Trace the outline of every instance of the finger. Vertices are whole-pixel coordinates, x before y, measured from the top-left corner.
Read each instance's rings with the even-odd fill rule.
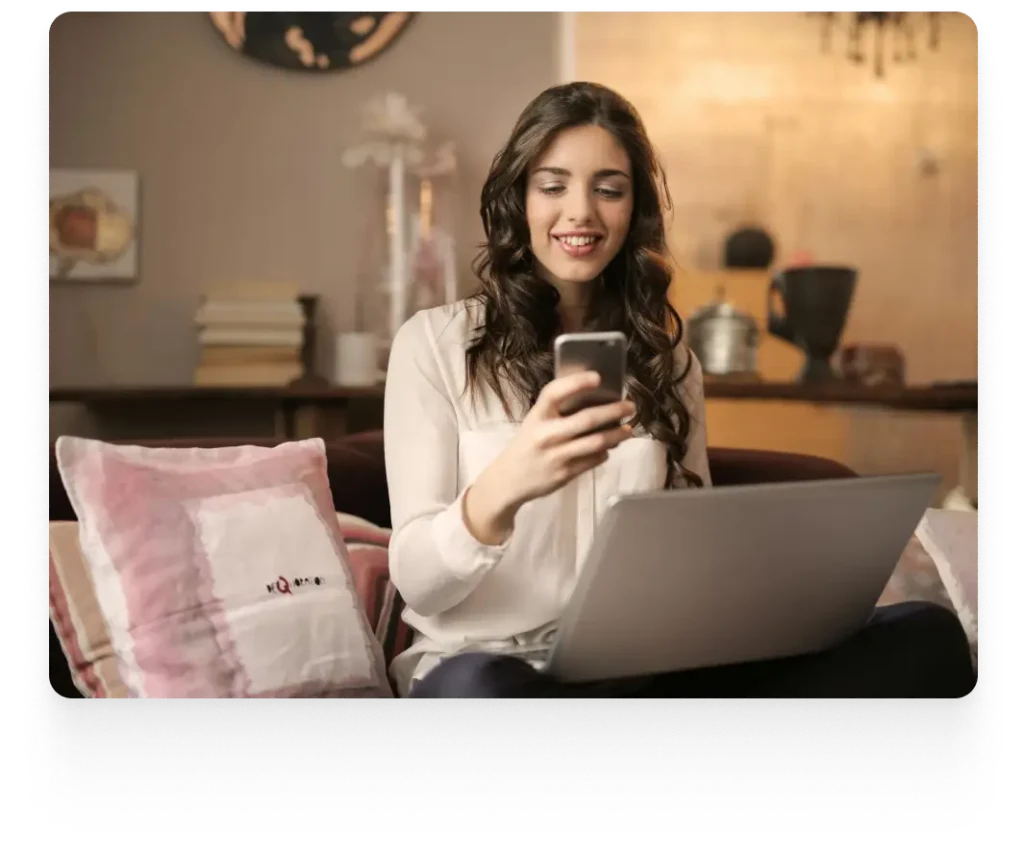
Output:
[[[592,433],[605,425],[620,423],[624,419],[631,418],[635,413],[635,406],[628,401],[619,401],[614,403],[585,408],[569,416],[549,422],[551,428],[545,430],[545,446],[557,445],[579,436]]]
[[[632,428],[628,424],[605,431],[592,433],[570,440],[555,449],[556,456],[565,461],[573,460],[579,457],[587,457],[606,452],[610,449],[616,447],[632,435]]]
[[[575,394],[598,387],[601,381],[600,375],[593,371],[586,371],[557,378],[548,383],[541,391],[536,405],[543,417],[554,417],[559,414],[558,409],[561,402]]]
[[[607,450],[603,450],[598,453],[576,458],[566,463],[562,471],[563,480],[567,482],[592,469],[608,460],[609,454]]]

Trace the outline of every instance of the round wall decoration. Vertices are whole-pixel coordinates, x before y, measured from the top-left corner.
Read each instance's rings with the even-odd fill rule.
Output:
[[[335,71],[362,65],[390,46],[407,26],[415,13],[403,12],[209,12],[211,20],[227,44],[241,54],[281,68],[304,71]]]

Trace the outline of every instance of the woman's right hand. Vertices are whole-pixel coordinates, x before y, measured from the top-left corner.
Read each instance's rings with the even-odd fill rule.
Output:
[[[627,400],[586,408],[568,416],[562,416],[558,407],[569,397],[600,385],[600,376],[593,372],[583,372],[552,380],[541,391],[536,403],[528,413],[514,439],[476,480],[464,497],[463,517],[470,532],[484,544],[501,544],[511,532],[516,512],[526,502],[549,494],[608,459],[609,451],[632,436],[632,426],[619,422],[634,415],[635,409]],[[595,433],[599,428],[612,423],[618,426]]]

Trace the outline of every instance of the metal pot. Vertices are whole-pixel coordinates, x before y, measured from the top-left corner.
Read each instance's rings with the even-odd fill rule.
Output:
[[[701,364],[704,374],[720,376],[757,375],[757,348],[759,341],[759,333],[755,319],[724,300],[724,292],[720,287],[715,300],[699,308],[688,320],[687,340]]]

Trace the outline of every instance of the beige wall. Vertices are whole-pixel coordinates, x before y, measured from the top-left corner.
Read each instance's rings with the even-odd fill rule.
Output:
[[[50,32],[51,165],[56,166],[136,169],[141,176],[141,275],[135,286],[51,286],[51,385],[189,383],[196,352],[192,320],[197,298],[208,284],[225,278],[292,279],[323,298],[322,323],[327,331],[347,325],[353,313],[351,286],[364,236],[361,179],[340,166],[340,149],[356,130],[357,110],[369,96],[396,88],[422,107],[429,126],[456,141],[460,149],[460,269],[469,288],[468,264],[482,235],[477,214],[479,190],[491,158],[529,98],[556,80],[559,23],[557,14],[420,14],[390,49],[362,68],[331,74],[288,73],[240,57],[224,46],[205,13],[70,13],[56,20]],[[51,434],[86,426],[68,407],[51,410]],[[330,343],[322,342],[321,367],[330,367]]]
[[[352,314],[351,283],[361,243],[361,184],[337,162],[358,107],[370,94],[397,87],[424,106],[430,123],[459,142],[462,161],[460,272],[465,273],[480,233],[476,197],[491,156],[528,99],[559,77],[560,28],[557,14],[421,14],[391,50],[363,68],[333,75],[292,75],[246,60],[228,51],[202,13],[76,13],[59,17],[51,31],[51,164],[58,166],[134,168],[140,171],[143,195],[140,281],[133,286],[51,287],[51,384],[162,384],[188,381],[195,355],[191,315],[205,285],[222,278],[293,278],[324,296],[322,322],[327,330],[345,325]],[[977,346],[977,38],[970,19],[945,16],[940,53],[931,55],[920,42],[918,64],[892,68],[884,80],[819,51],[818,25],[800,14],[580,13],[569,30],[576,77],[607,82],[636,102],[666,163],[676,207],[670,239],[679,265],[690,270],[712,265],[728,229],[741,218],[760,219],[775,232],[783,260],[805,247],[824,260],[853,263],[862,273],[846,338],[897,341],[907,353],[910,380],[975,377]],[[865,472],[934,467],[955,482],[960,440],[957,419],[714,402],[709,407],[713,442],[816,451],[839,457]],[[51,411],[51,433],[90,429],[80,414],[65,406]],[[785,344],[765,343],[773,368],[795,366]],[[926,177],[917,167],[923,148],[938,156],[938,173]],[[681,306],[699,295],[680,279]],[[321,364],[329,364],[329,344],[322,343]]]
[[[722,240],[737,223],[749,219],[762,223],[775,235],[781,263],[806,248],[820,261],[854,265],[862,272],[844,339],[895,342],[905,351],[910,382],[977,377],[977,33],[967,16],[943,16],[940,50],[932,54],[919,33],[916,64],[888,67],[883,80],[840,57],[846,35],[835,32],[833,56],[821,54],[819,22],[799,13],[582,13],[574,21],[575,76],[611,85],[636,104],[664,160],[676,206],[670,241],[681,271],[717,266]],[[958,419],[791,406],[762,406],[715,402],[708,407],[712,442],[805,450],[841,457],[865,473],[924,468],[943,471],[948,486],[955,482],[960,445]],[[768,340],[763,347],[769,377],[794,373],[800,362],[788,346]],[[678,279],[675,296],[684,313],[705,296]],[[938,169],[932,176],[920,170],[920,158],[928,151],[936,156]],[[765,307],[759,293],[753,300],[762,317]]]

